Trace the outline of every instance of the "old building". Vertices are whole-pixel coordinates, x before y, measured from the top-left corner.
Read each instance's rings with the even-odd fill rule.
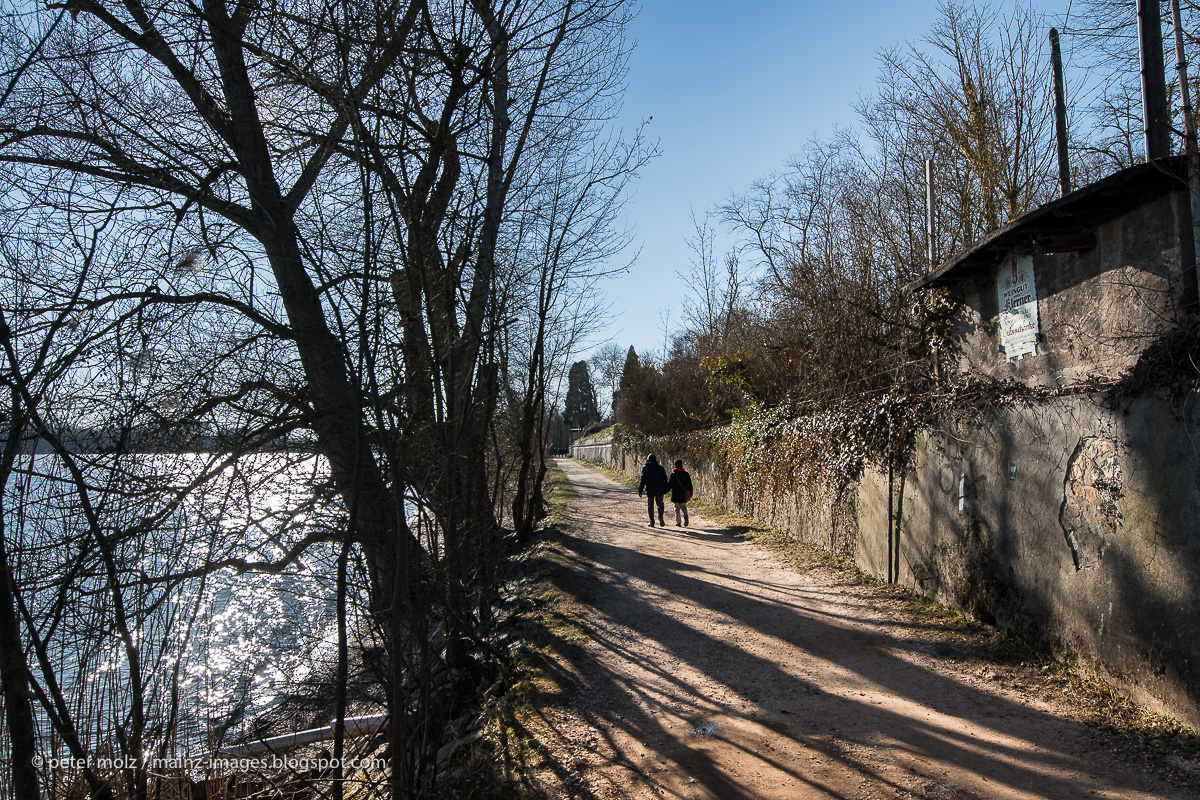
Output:
[[[1182,159],[1166,159],[1129,168],[1053,201],[989,235],[910,287],[918,292],[941,286],[957,306],[950,364],[964,377],[1003,381],[1015,391],[972,417],[941,420],[920,437],[908,474],[898,546],[900,579],[1094,670],[1145,703],[1200,724],[1200,562],[1200,411],[1194,386],[1200,370],[1185,357],[1148,359],[1185,330],[1198,305],[1192,224]],[[859,560],[879,575],[885,570],[886,549],[877,534],[896,505],[879,476],[865,475],[858,495]]]
[[[1178,325],[1187,313],[1196,309],[1196,276],[1190,212],[1182,157],[1137,165],[1107,177],[1026,214],[980,240],[908,288],[916,291],[944,286],[959,305],[955,332],[957,371],[1033,385],[1055,387],[1120,378],[1164,332]]]

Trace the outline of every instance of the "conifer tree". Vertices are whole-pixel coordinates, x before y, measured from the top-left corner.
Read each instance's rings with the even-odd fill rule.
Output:
[[[615,411],[621,397],[626,396],[627,391],[636,387],[640,382],[644,371],[634,347],[630,346],[627,353],[624,366],[618,386],[618,390],[614,393],[613,406]]]
[[[564,418],[571,428],[583,428],[600,419],[595,389],[592,384],[586,361],[577,361],[571,367],[568,374],[568,388],[565,404]]]

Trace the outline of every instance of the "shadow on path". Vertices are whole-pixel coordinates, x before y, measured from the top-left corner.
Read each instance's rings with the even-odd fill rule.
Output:
[[[559,588],[588,610],[574,621],[587,631],[588,641],[578,652],[571,707],[594,731],[596,748],[666,796],[749,798],[772,796],[874,797],[1197,797],[1196,792],[1166,784],[1141,770],[1120,766],[1096,747],[1091,728],[1028,706],[1020,697],[972,685],[931,658],[929,645],[911,637],[914,625],[880,619],[863,598],[790,571],[740,539],[693,516],[692,529],[648,528],[637,524],[628,489],[570,462],[563,467],[580,493],[565,542],[568,565],[555,576]],[[616,784],[567,776],[577,797],[607,797]]]

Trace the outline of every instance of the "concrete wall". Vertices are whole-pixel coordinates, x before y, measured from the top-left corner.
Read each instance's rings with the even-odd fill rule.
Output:
[[[580,460],[606,464],[610,462],[612,458],[611,448],[614,442],[614,428],[610,427],[604,431],[580,438],[571,443],[568,454],[573,458]]]
[[[717,463],[695,463],[688,452],[658,453],[661,462],[683,457],[701,498],[742,511],[828,551],[853,557],[865,570],[883,579],[887,574],[889,509],[901,516],[894,563],[899,582],[1007,630],[1062,657],[1077,659],[1145,704],[1200,726],[1200,555],[1200,396],[1194,393],[1175,399],[1164,391],[1109,409],[1101,395],[1074,395],[1032,405],[1005,405],[969,425],[947,421],[922,434],[908,472],[896,476],[890,496],[886,471],[867,469],[859,482],[843,495],[801,487],[782,495],[764,493],[757,485],[735,485]],[[611,465],[636,479],[645,454],[626,454],[614,446]],[[964,474],[965,496],[959,511],[959,486]]]
[[[576,459],[601,463],[607,463],[611,458],[611,442],[576,442],[569,447],[570,456]]]
[[[952,285],[951,292],[961,304],[955,323],[955,336],[959,344],[958,372],[1015,380],[1031,385],[1060,386],[1116,377],[1135,363],[1145,347],[1182,317],[1184,308],[1193,308],[1196,294],[1187,193],[1175,192],[1098,226],[1095,231],[1097,246],[1081,253],[1033,254],[1041,338],[1038,355],[1007,362],[1000,349],[996,271],[1006,269],[1006,262]]]
[[[1174,401],[1164,391],[1111,410],[1096,396],[1075,395],[1031,406],[1006,405],[971,427],[949,424],[922,437],[906,482],[899,548],[899,581],[945,603],[967,610],[1059,655],[1078,658],[1143,702],[1200,726],[1200,559],[1200,537],[1195,526],[1200,510],[1199,402],[1195,393]],[[886,493],[875,476],[860,483],[858,562],[877,576],[887,572],[878,530],[886,531]],[[959,511],[959,479],[966,474],[966,495]]]

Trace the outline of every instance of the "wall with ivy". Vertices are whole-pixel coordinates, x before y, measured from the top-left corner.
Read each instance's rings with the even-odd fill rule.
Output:
[[[646,454],[653,451],[664,464],[681,457],[692,473],[698,497],[746,513],[836,555],[851,558],[872,575],[901,583],[1008,631],[1059,656],[1076,660],[1116,683],[1140,701],[1198,725],[1200,719],[1200,530],[1200,394],[1156,389],[1128,399],[1112,393],[1031,392],[966,385],[946,395],[916,399],[897,396],[820,415],[792,418],[782,410],[748,409],[720,430],[650,439],[621,435],[611,465],[636,479]]]

